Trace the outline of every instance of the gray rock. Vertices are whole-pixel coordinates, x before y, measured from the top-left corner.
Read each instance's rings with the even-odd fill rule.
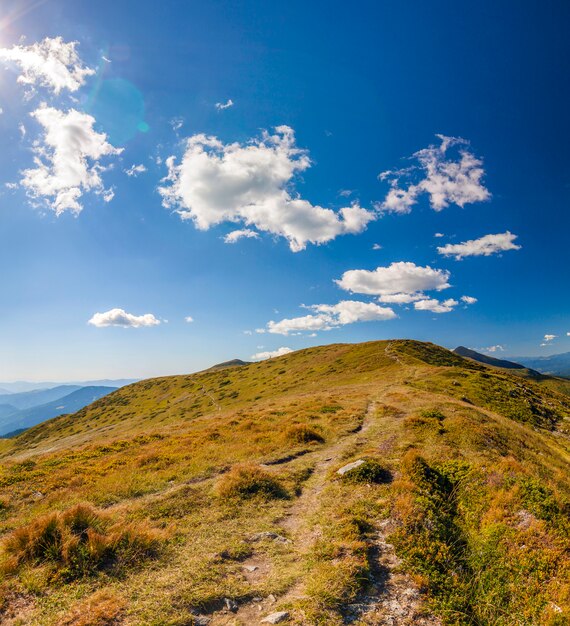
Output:
[[[193,622],[195,626],[208,626],[211,622],[211,618],[210,618],[206,616],[197,616],[194,618],[194,622]]]
[[[337,474],[342,476],[364,464],[365,464],[365,461],[361,459],[355,461],[344,466],[337,470]]]
[[[267,532],[262,532],[252,535],[249,539],[250,542],[260,541],[261,540],[268,539],[279,542],[284,543],[289,543],[288,539],[274,532],[265,531]]]
[[[226,609],[232,612],[237,612],[238,608],[239,608],[237,603],[233,600],[228,598],[224,598],[224,602],[225,606]]]
[[[286,611],[279,611],[281,612],[276,612],[269,615],[262,619],[260,623],[277,624],[285,620],[289,617],[289,613]]]
[[[251,565],[244,565],[243,568],[244,569],[249,572],[255,572],[258,568],[257,566]]]

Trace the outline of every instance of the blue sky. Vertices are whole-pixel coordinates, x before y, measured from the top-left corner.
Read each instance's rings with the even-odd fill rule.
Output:
[[[495,355],[551,354],[570,350],[569,229],[570,167],[569,5],[561,2],[327,2],[243,2],[133,1],[82,3],[68,1],[30,2],[7,0],[0,9],[0,252],[2,308],[0,378],[61,380],[127,376],[139,377],[193,371],[219,361],[326,343],[410,337],[454,347],[493,348]]]

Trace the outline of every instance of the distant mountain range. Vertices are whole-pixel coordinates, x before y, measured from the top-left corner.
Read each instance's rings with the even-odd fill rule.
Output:
[[[527,374],[532,376],[545,375],[565,377],[570,379],[570,352],[555,355],[540,357],[510,357],[509,360],[503,359],[499,359],[478,352],[460,345],[452,351],[461,356],[466,357],[491,366],[509,369],[520,370],[527,370]]]
[[[74,381],[56,382],[49,382],[45,381],[37,382],[26,381],[4,382],[0,382],[0,394],[18,393],[31,391],[35,390],[50,389],[62,386],[73,386],[77,388],[86,387],[102,387],[100,386],[119,388],[136,382],[140,379],[102,379],[100,380]]]
[[[67,413],[73,413],[90,404],[96,400],[114,391],[117,387],[99,386],[91,386],[81,387],[73,385],[60,385],[50,389],[44,389],[18,393],[11,393],[0,395],[0,437],[9,437],[46,420]]]
[[[525,366],[536,370],[541,373],[546,374],[566,377],[570,378],[570,352],[541,357],[514,357],[517,361]]]

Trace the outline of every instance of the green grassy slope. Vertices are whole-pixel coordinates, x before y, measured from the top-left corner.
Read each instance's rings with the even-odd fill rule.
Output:
[[[311,348],[257,364],[144,381],[122,388],[73,415],[56,418],[27,431],[0,447],[0,532],[3,542],[0,595],[0,623],[40,624],[185,626],[209,618],[211,624],[257,624],[265,614],[286,609],[288,624],[437,624],[567,624],[570,611],[570,439],[570,399],[560,390],[464,359],[440,347],[409,340]],[[335,470],[356,459],[365,462],[341,479]],[[395,614],[394,606],[405,604],[405,613]]]

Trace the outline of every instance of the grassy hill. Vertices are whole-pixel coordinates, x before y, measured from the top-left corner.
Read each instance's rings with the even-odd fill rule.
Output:
[[[311,348],[263,362],[139,382],[116,391],[72,415],[57,417],[0,444],[0,533],[2,537],[0,611],[1,624],[100,626],[115,624],[159,626],[257,624],[269,614],[287,624],[471,624],[559,626],[570,623],[570,399],[564,390],[465,359],[436,345],[403,340]]]

